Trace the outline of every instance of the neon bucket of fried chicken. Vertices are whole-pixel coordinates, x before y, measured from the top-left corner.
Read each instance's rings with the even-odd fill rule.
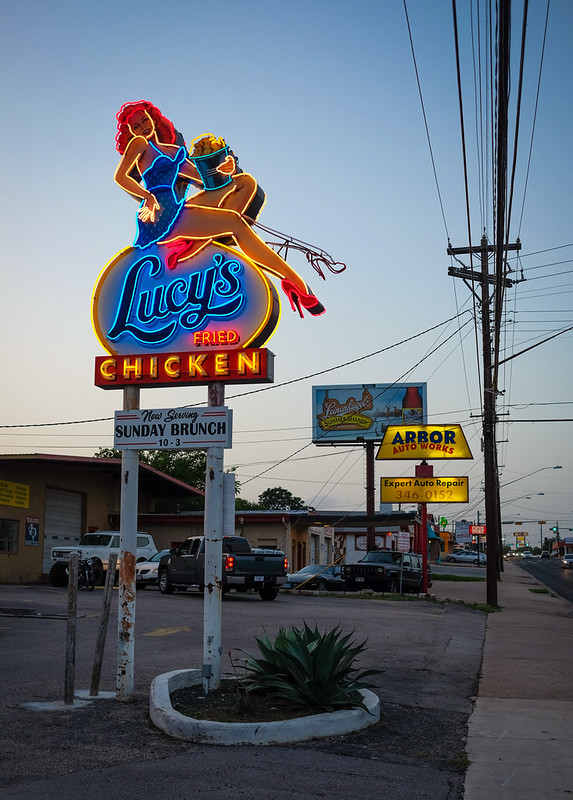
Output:
[[[228,146],[223,138],[217,138],[211,134],[207,134],[196,141],[190,159],[195,165],[201,177],[205,191],[218,189],[232,182],[231,175],[221,173],[218,168],[225,160],[229,152]]]

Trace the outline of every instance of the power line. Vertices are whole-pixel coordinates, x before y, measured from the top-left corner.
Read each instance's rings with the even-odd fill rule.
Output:
[[[319,376],[360,362],[412,341],[449,323],[470,312],[466,310],[416,334],[368,354],[334,366],[287,381],[231,396],[227,399],[241,398],[264,391],[274,390]],[[109,421],[115,419],[112,417],[45,423],[29,423],[13,425],[0,425],[0,429],[32,428],[74,425]],[[200,405],[205,403],[196,403]]]

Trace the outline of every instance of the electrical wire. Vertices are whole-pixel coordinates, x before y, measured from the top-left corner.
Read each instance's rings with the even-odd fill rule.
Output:
[[[436,188],[439,203],[446,236],[449,239],[448,229],[437,172],[433,150],[430,137],[428,124],[417,63],[407,7],[406,0],[403,0],[404,12],[405,14],[412,57],[421,107],[428,146]]]
[[[550,0],[547,1],[543,38],[537,84],[536,97],[534,108],[533,121],[527,163],[526,173],[521,210],[518,227],[518,237],[520,236],[524,213],[531,163],[538,108],[542,73],[543,67],[547,34],[550,6]]]
[[[334,366],[287,381],[236,395],[232,395],[229,399],[240,398],[263,391],[273,390],[307,380],[360,362],[415,340],[459,318],[469,312],[466,310],[416,334],[368,354]],[[62,425],[73,425],[100,422],[105,422],[115,419],[113,417],[46,423],[31,423],[12,425],[0,425],[0,430],[20,428],[27,428],[48,427]],[[202,402],[195,405],[202,405]]]

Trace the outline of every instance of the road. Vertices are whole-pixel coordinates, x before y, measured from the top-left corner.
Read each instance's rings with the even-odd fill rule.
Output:
[[[542,559],[540,558],[533,558],[531,559],[520,559],[515,562],[523,569],[543,583],[550,589],[568,601],[573,603],[573,569],[563,569],[561,566],[561,559],[557,558]]]
[[[486,567],[469,564],[463,564],[447,562],[442,562],[439,564],[432,564],[431,567],[432,574],[437,575],[444,574],[461,576],[464,577],[481,578],[485,579],[486,575]]]
[[[0,782],[0,800],[54,800],[77,795],[87,800],[136,800],[143,796],[173,800],[226,800],[233,795],[255,800],[286,800],[293,796],[378,800],[382,784],[387,800],[408,800],[415,798],[460,800],[463,794],[466,724],[476,695],[487,615],[459,605],[430,602],[416,598],[378,600],[352,597],[281,595],[271,603],[252,595],[230,595],[223,603],[223,671],[232,672],[231,657],[257,652],[255,636],[275,634],[280,626],[309,624],[325,631],[339,625],[357,641],[369,640],[359,667],[379,669],[372,679],[373,689],[381,699],[381,722],[363,732],[282,747],[236,748],[223,756],[221,749],[173,740],[150,725],[148,717],[149,687],[155,675],[176,669],[198,667],[202,664],[203,596],[189,592],[163,595],[152,588],[137,594],[134,698],[128,703],[106,698],[71,710],[29,710],[24,704],[63,700],[67,590],[50,587],[0,586],[0,683],[2,687],[0,744],[3,760]],[[98,591],[79,593],[76,665],[76,689],[88,689],[103,593]],[[116,671],[117,607],[113,607],[102,672],[101,691],[114,692]],[[5,610],[27,609],[26,616]]]

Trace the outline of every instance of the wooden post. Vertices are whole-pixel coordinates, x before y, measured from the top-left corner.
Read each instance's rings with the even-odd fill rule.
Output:
[[[99,691],[99,685],[104,651],[107,633],[110,609],[117,561],[117,554],[113,553],[109,555],[104,591],[104,596],[102,614],[95,649],[90,689],[90,696],[97,696]]]
[[[69,575],[68,584],[67,609],[67,623],[66,646],[64,701],[67,704],[73,704],[74,700],[75,674],[76,637],[77,623],[77,609],[78,575],[79,554],[75,552],[70,555],[68,570]]]

